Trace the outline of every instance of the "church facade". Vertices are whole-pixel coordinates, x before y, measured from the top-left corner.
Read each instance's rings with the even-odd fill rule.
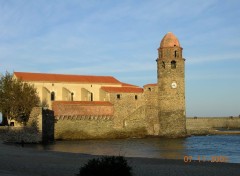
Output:
[[[169,32],[163,38],[158,49],[157,68],[157,83],[147,84],[142,87],[124,83],[111,76],[97,76],[75,75],[52,74],[38,73],[14,72],[14,77],[22,80],[27,83],[32,84],[36,87],[41,101],[49,105],[49,108],[54,112],[55,124],[55,135],[57,139],[75,139],[98,138],[135,137],[146,135],[150,135],[170,137],[184,137],[186,133],[185,92],[185,60],[182,56],[182,49],[177,38],[173,33]]]

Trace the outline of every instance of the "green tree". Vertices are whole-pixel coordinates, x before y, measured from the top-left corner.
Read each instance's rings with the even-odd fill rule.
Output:
[[[0,110],[7,119],[8,121],[13,120],[24,123],[25,125],[28,120],[33,107],[39,106],[39,98],[37,94],[36,88],[32,85],[25,83],[21,80],[19,79],[15,79],[12,74],[6,72],[6,74],[0,78]]]

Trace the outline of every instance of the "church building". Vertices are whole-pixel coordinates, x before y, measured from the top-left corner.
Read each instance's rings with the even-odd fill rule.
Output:
[[[97,76],[75,75],[40,73],[14,72],[14,77],[34,85],[42,102],[49,105],[49,108],[54,112],[55,124],[55,136],[59,139],[80,139],[97,138],[132,137],[143,135],[150,135],[170,137],[184,137],[186,133],[185,90],[185,60],[182,55],[182,48],[177,38],[173,33],[169,32],[163,38],[158,49],[157,68],[157,83],[146,84],[142,87],[122,82],[111,76]]]

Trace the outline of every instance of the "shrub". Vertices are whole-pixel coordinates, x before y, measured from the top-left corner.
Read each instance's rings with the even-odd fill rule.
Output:
[[[131,170],[133,169],[128,165],[127,161],[124,157],[120,156],[105,156],[101,158],[93,159],[89,160],[87,164],[80,168],[80,170],[79,174],[76,175],[78,176],[132,176]]]

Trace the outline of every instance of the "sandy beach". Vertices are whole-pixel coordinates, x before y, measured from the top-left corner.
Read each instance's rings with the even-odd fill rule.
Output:
[[[79,168],[85,164],[89,159],[99,157],[91,155],[58,152],[44,151],[39,151],[35,149],[21,147],[21,145],[9,145],[3,144],[0,140],[0,175],[3,176],[67,176],[73,176],[78,172]],[[127,158],[128,162],[132,166],[134,175],[137,176],[205,176],[224,176],[228,175],[235,176],[239,176],[240,172],[240,164],[224,163],[200,163],[196,162],[186,163],[182,160],[165,160],[161,159],[139,158]]]

